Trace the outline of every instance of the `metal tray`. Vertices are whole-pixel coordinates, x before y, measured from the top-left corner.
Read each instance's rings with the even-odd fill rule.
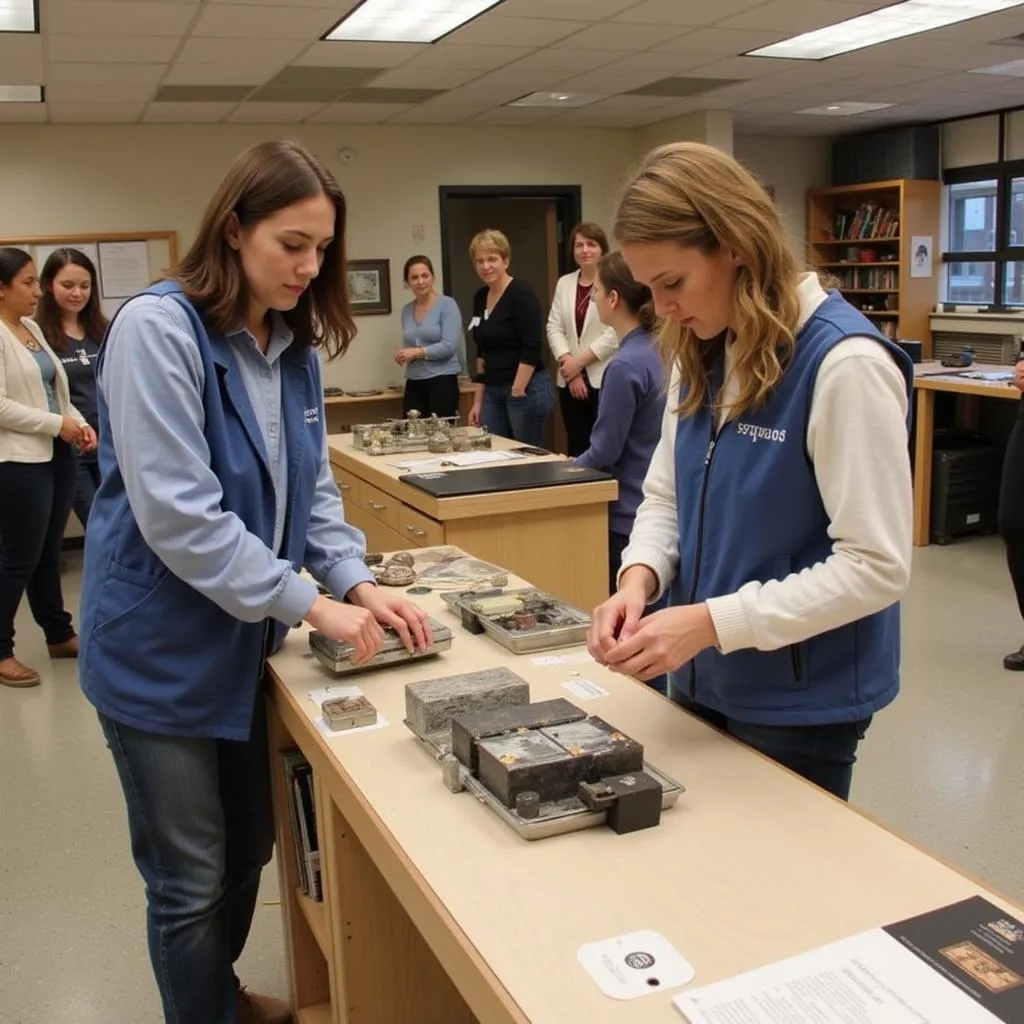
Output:
[[[473,616],[487,635],[515,654],[526,654],[585,643],[591,620],[587,613],[535,588],[502,591],[503,596],[537,596],[557,602],[561,611],[574,620],[573,624],[552,627],[541,624],[531,630],[509,630],[504,624],[508,616],[492,617],[482,613],[474,613],[470,607],[471,603],[484,595],[465,591],[440,595],[453,613],[461,616],[464,611]]]
[[[450,649],[452,642],[452,633],[448,627],[431,618],[429,620],[433,636],[433,642],[430,647],[423,651],[418,650],[410,654],[394,631],[385,627],[385,640],[382,649],[367,662],[354,666],[351,661],[353,648],[351,644],[330,639],[318,631],[312,631],[309,635],[309,647],[316,658],[326,669],[337,675],[345,675],[374,669],[396,663],[414,661],[435,656]]]

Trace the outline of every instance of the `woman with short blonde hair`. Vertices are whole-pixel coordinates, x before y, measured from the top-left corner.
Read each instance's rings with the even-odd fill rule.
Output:
[[[894,699],[899,688],[899,600],[909,581],[912,509],[907,433],[912,368],[908,357],[837,293],[825,294],[815,274],[801,272],[786,244],[777,208],[757,181],[732,157],[699,143],[675,143],[650,152],[626,185],[617,208],[614,231],[634,278],[650,286],[662,324],[660,342],[674,374],[660,442],[651,465],[614,596],[595,611],[589,644],[595,656],[614,670],[642,679],[671,672],[670,693],[677,702],[841,798],[848,796],[856,750],[875,713]],[[644,617],[644,606],[668,590],[670,607]]]
[[[554,402],[554,388],[541,357],[543,325],[540,301],[531,286],[523,279],[513,277],[509,272],[511,249],[507,237],[495,228],[478,232],[471,241],[469,251],[477,272],[484,284],[474,295],[472,319],[469,326],[477,351],[477,388],[470,414],[470,425],[484,425],[491,433],[533,446],[544,445],[547,424]]]

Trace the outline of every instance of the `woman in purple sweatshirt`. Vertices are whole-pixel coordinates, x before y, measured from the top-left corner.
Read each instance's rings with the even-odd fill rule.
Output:
[[[604,373],[598,414],[588,449],[574,461],[579,465],[608,472],[619,482],[619,498],[611,505],[609,545],[610,593],[614,594],[622,554],[627,544],[637,509],[643,497],[642,486],[656,445],[660,439],[666,398],[664,366],[651,332],[656,321],[650,289],[636,282],[620,253],[613,252],[601,257],[592,296],[601,321],[616,333],[620,346]]]

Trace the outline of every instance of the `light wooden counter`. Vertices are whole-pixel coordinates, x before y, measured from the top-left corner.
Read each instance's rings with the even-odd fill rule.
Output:
[[[334,433],[354,424],[383,422],[386,418],[398,418],[402,416],[403,392],[402,388],[387,388],[377,395],[353,395],[327,396],[324,400],[327,419],[328,431]],[[461,384],[460,389],[459,413],[463,422],[467,422],[476,388],[474,384]]]
[[[1006,901],[845,805],[683,712],[649,689],[593,665],[536,666],[529,656],[515,658],[486,638],[466,634],[434,594],[419,599],[433,616],[453,627],[453,650],[418,666],[393,667],[355,679],[391,725],[381,730],[326,737],[311,720],[317,711],[307,694],[333,681],[306,653],[305,635],[296,631],[270,663],[275,796],[283,796],[284,774],[277,751],[299,745],[314,770],[326,902],[318,905],[296,895],[294,854],[286,815],[278,814],[279,857],[293,993],[299,1024],[522,1024],[655,1024],[679,1020],[669,990],[621,1004],[603,996],[576,961],[576,950],[586,943],[640,929],[659,930],[695,966],[697,986],[979,893],[1019,915]],[[525,842],[469,793],[451,794],[443,787],[439,767],[403,724],[405,682],[506,665],[531,683],[531,700],[573,696],[560,687],[576,671],[611,692],[610,696],[580,704],[643,743],[648,760],[687,787],[656,828],[620,836],[603,827],[534,842]]]
[[[345,505],[346,519],[366,534],[369,551],[381,551],[449,544],[529,578],[535,584],[589,611],[608,596],[608,504],[618,496],[618,485],[614,480],[438,499],[397,479],[407,471],[388,465],[403,455],[370,456],[352,446],[351,433],[329,436],[330,457]],[[495,449],[519,447],[516,442],[494,437]],[[554,454],[530,461],[549,461],[563,458]],[[430,454],[414,452],[404,457],[425,459]]]
[[[915,394],[914,522],[913,539],[915,546],[927,546],[930,542],[931,499],[935,422],[935,395],[940,392],[953,393],[974,400],[985,398],[1019,401],[1022,394],[1015,387],[1003,382],[990,382],[950,376],[958,372],[955,368],[942,367],[940,362],[932,361],[915,366],[914,390]],[[965,369],[983,372],[1012,370],[1012,366],[977,364]]]

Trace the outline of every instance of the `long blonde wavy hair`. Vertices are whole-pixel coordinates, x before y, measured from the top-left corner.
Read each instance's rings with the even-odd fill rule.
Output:
[[[622,191],[614,218],[613,233],[621,244],[671,243],[696,248],[709,257],[724,249],[733,252],[740,262],[734,287],[735,371],[740,385],[733,415],[761,406],[781,378],[794,349],[799,310],[797,291],[800,269],[786,241],[778,210],[764,188],[738,161],[714,147],[694,142],[679,142],[657,147],[645,157]],[[678,369],[684,390],[677,414],[690,417],[707,402],[709,385],[705,357],[708,347],[689,329],[666,319],[659,328],[659,340],[670,367]]]

